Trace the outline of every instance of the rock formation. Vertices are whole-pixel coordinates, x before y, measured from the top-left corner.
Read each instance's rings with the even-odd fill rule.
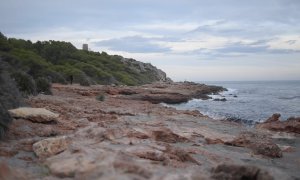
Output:
[[[291,117],[284,121],[280,121],[279,119],[281,115],[279,114],[274,114],[264,122],[257,125],[256,124],[256,128],[261,129],[268,129],[268,130],[284,132],[296,133],[300,134],[300,117]]]

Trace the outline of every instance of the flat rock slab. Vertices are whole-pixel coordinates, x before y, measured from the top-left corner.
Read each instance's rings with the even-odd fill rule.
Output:
[[[15,118],[21,118],[32,121],[32,122],[45,123],[49,122],[56,121],[59,116],[59,114],[57,114],[43,108],[36,108],[22,107],[20,108],[9,110],[10,115]]]
[[[39,141],[34,144],[33,145],[33,150],[38,157],[43,158],[49,157],[51,156],[59,153],[62,152],[67,149],[69,142],[66,136],[62,136],[60,137],[50,138]]]

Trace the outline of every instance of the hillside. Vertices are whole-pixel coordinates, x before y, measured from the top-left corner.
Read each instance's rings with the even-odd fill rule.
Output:
[[[96,52],[80,50],[75,47],[69,42],[55,41],[38,41],[34,43],[28,40],[9,38],[0,33],[0,60],[5,62],[9,67],[9,71],[16,81],[21,78],[25,79],[29,79],[28,82],[37,83],[36,80],[43,79],[38,81],[44,81],[46,80],[53,83],[60,83],[65,84],[69,81],[71,74],[73,77],[73,82],[83,85],[102,84],[133,85],[140,85],[150,83],[157,81],[166,81],[167,78],[165,73],[148,63],[144,63],[131,59],[123,58],[122,56],[114,55],[109,55],[105,52],[100,53]],[[25,91],[32,91],[28,87]]]

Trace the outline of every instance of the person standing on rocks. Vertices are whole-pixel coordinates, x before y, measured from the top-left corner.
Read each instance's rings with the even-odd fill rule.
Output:
[[[70,75],[70,83],[72,86],[73,80],[73,75]]]

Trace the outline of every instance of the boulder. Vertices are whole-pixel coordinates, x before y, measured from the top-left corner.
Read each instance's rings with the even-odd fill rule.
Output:
[[[269,157],[274,158],[278,158],[282,157],[282,151],[275,143],[271,141],[271,139],[263,135],[251,132],[243,132],[232,141],[225,144],[230,145],[242,147],[246,147],[252,150],[255,154],[260,154]]]
[[[214,179],[221,180],[227,179],[225,180],[238,180],[242,179],[255,180],[273,180],[274,178],[266,171],[259,168],[255,166],[243,165],[225,164],[221,164],[216,167],[212,169],[212,176],[210,176]]]
[[[33,144],[33,150],[38,157],[43,158],[49,157],[56,154],[60,153],[67,149],[69,142],[66,136],[62,136],[60,137],[50,138],[39,141]]]
[[[57,114],[43,108],[34,108],[26,107],[22,107],[20,108],[9,110],[10,115],[15,118],[20,118],[32,121],[32,122],[45,123],[52,122],[56,122],[59,116],[59,114]]]

